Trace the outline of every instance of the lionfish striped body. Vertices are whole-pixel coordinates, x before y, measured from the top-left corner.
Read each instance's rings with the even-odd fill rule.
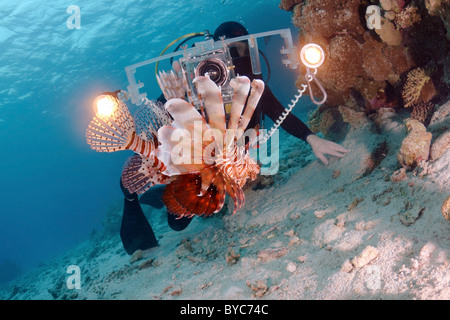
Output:
[[[259,166],[249,155],[243,143],[239,143],[251,118],[264,89],[264,83],[259,80],[254,80],[251,85],[248,77],[238,77],[233,79],[231,84],[234,89],[230,118],[227,124],[220,89],[213,81],[206,77],[198,77],[194,80],[203,101],[207,120],[191,105],[182,99],[171,99],[165,105],[166,110],[170,113],[174,120],[171,124],[163,127],[158,132],[158,137],[161,142],[154,154],[164,162],[167,168],[163,173],[174,178],[167,186],[163,196],[163,200],[169,212],[181,216],[203,215],[208,216],[221,210],[224,204],[227,192],[234,201],[234,213],[243,206],[245,200],[242,188],[248,179],[253,180],[259,172]],[[172,153],[178,142],[172,141],[172,135],[179,129],[186,130],[193,146],[201,146],[202,162],[193,155],[190,162],[173,163]],[[212,143],[207,143],[199,131],[204,133],[209,132]],[[252,90],[249,97],[250,85]],[[248,96],[247,106],[245,105]]]

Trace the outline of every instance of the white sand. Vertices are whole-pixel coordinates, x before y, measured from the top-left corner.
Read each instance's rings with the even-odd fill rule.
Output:
[[[246,189],[246,205],[233,216],[228,213],[210,218],[196,218],[187,229],[181,232],[173,232],[166,224],[164,211],[143,206],[159,239],[160,246],[144,252],[140,260],[132,262],[123,250],[118,236],[102,241],[89,240],[63,256],[48,263],[10,284],[0,295],[2,299],[271,299],[450,299],[450,269],[449,265],[450,223],[441,215],[441,205],[450,192],[450,148],[440,159],[428,165],[428,173],[422,177],[409,171],[406,180],[394,183],[389,178],[398,167],[396,154],[405,135],[404,122],[406,116],[396,116],[385,120],[382,132],[376,135],[369,125],[350,132],[341,144],[352,151],[343,159],[333,159],[327,168],[314,160],[304,143],[292,137],[283,136],[281,150],[283,154],[280,171],[272,186],[257,190]],[[369,174],[364,176],[371,152],[383,141],[387,142],[388,153],[379,166]],[[65,272],[69,265],[78,265],[81,270],[81,289],[69,290],[65,284],[69,275]],[[446,125],[450,119],[447,114]]]

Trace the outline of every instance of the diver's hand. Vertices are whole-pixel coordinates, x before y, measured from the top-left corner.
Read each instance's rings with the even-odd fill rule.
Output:
[[[311,134],[305,140],[310,144],[315,155],[320,161],[326,165],[328,165],[328,160],[324,155],[328,155],[335,156],[341,158],[350,151],[337,144],[331,141],[326,140],[319,137],[317,135]]]

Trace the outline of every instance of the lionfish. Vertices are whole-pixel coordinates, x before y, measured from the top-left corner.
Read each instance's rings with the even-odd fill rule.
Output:
[[[251,82],[246,76],[239,76],[232,79],[230,84],[234,90],[229,120],[226,116],[220,88],[207,76],[199,76],[194,79],[198,96],[203,103],[201,113],[189,102],[181,98],[182,94],[166,94],[171,90],[163,90],[168,100],[163,107],[147,99],[133,118],[123,102],[114,98],[115,108],[111,116],[96,115],[92,120],[86,132],[87,141],[91,148],[100,152],[112,152],[122,150],[131,150],[136,153],[128,159],[123,169],[121,178],[124,186],[131,193],[142,194],[155,184],[166,184],[162,199],[169,212],[181,217],[199,215],[209,216],[220,211],[224,205],[227,192],[234,201],[234,213],[244,205],[245,200],[242,188],[248,179],[254,180],[259,172],[259,167],[255,160],[249,156],[248,146],[244,143],[245,131],[264,90],[264,82],[256,79]],[[165,85],[169,82],[158,78],[160,85]]]

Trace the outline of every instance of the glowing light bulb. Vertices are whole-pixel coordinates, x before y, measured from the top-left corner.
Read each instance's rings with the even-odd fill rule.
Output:
[[[324,53],[322,49],[319,45],[312,43],[305,45],[302,49],[300,53],[300,58],[303,64],[308,67],[311,68],[318,68],[324,61],[324,57],[325,59]]]
[[[113,97],[106,95],[101,95],[95,99],[94,103],[94,107],[96,111],[97,115],[107,117],[111,115],[113,113],[116,106],[116,102],[115,102]]]

